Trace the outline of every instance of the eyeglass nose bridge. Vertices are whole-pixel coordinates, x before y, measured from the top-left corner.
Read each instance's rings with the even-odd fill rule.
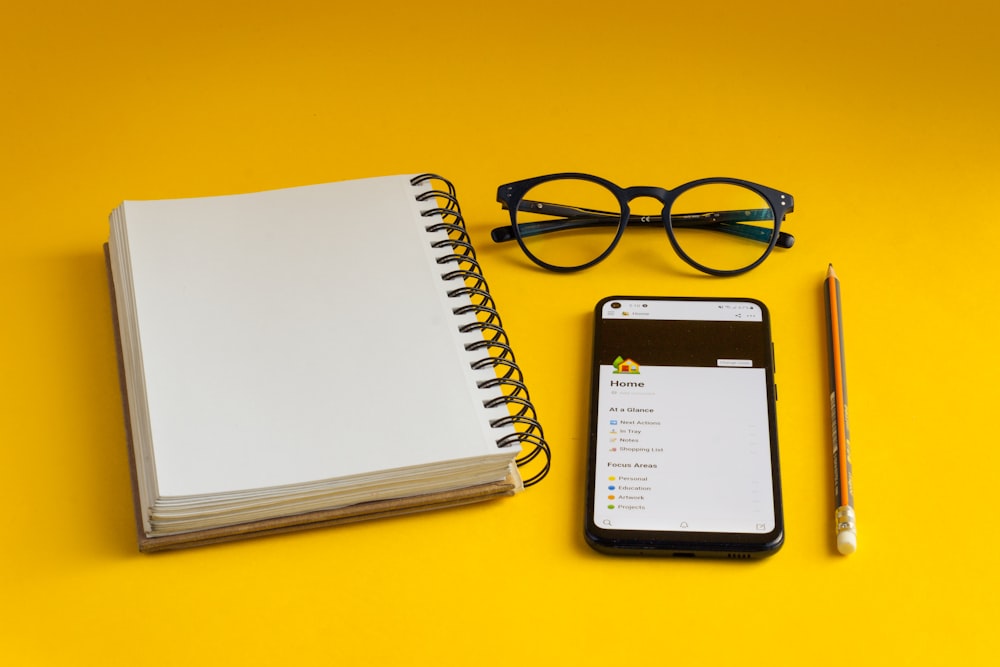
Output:
[[[635,186],[626,188],[622,192],[625,203],[629,203],[638,198],[647,197],[654,199],[660,202],[663,206],[667,206],[672,198],[671,192],[665,188],[652,186]]]
[[[649,198],[659,202],[663,208],[663,216],[666,216],[666,212],[673,198],[671,191],[661,187],[649,186],[633,186],[622,190],[620,199],[623,209],[624,218],[627,224],[646,226],[662,226],[666,220],[660,214],[636,216],[632,210],[631,203],[637,199]]]

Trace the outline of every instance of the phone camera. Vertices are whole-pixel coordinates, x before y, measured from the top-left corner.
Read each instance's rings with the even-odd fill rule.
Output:
[[[616,309],[620,309],[623,305],[619,302],[612,302],[610,305],[611,308]]]

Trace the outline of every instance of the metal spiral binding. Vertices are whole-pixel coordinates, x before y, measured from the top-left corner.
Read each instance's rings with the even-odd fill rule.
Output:
[[[416,187],[433,181],[431,189],[416,195],[419,202],[432,201],[435,207],[421,211],[423,217],[440,217],[440,221],[426,227],[428,232],[446,231],[448,239],[431,243],[434,248],[448,248],[450,253],[437,259],[440,265],[458,265],[442,274],[442,280],[462,279],[464,286],[448,291],[448,297],[467,297],[472,302],[452,310],[456,315],[475,314],[478,321],[460,326],[462,333],[480,331],[483,338],[465,346],[468,351],[483,350],[486,356],[471,363],[474,370],[493,367],[496,377],[479,383],[480,388],[499,389],[503,395],[483,402],[487,409],[507,405],[510,415],[491,421],[490,426],[496,428],[512,427],[515,431],[496,440],[499,447],[507,447],[517,443],[522,444],[522,454],[515,460],[520,469],[534,462],[532,469],[537,471],[523,479],[523,487],[534,485],[546,476],[550,468],[551,452],[544,436],[520,369],[517,365],[499,314],[484,277],[464,222],[452,182],[430,173],[411,178],[411,184]]]

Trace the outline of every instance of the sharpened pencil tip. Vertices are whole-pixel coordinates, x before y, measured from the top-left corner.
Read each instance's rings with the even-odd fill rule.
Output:
[[[830,263],[828,267],[827,277],[836,277],[836,274],[833,267],[832,263]]]

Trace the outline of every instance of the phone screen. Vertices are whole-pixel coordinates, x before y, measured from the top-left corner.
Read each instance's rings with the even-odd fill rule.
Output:
[[[782,533],[774,402],[773,359],[768,313],[762,303],[747,299],[681,299],[613,297],[598,304],[593,364],[588,503],[588,537],[594,546],[680,549],[740,551],[739,545],[766,551],[780,541]]]

